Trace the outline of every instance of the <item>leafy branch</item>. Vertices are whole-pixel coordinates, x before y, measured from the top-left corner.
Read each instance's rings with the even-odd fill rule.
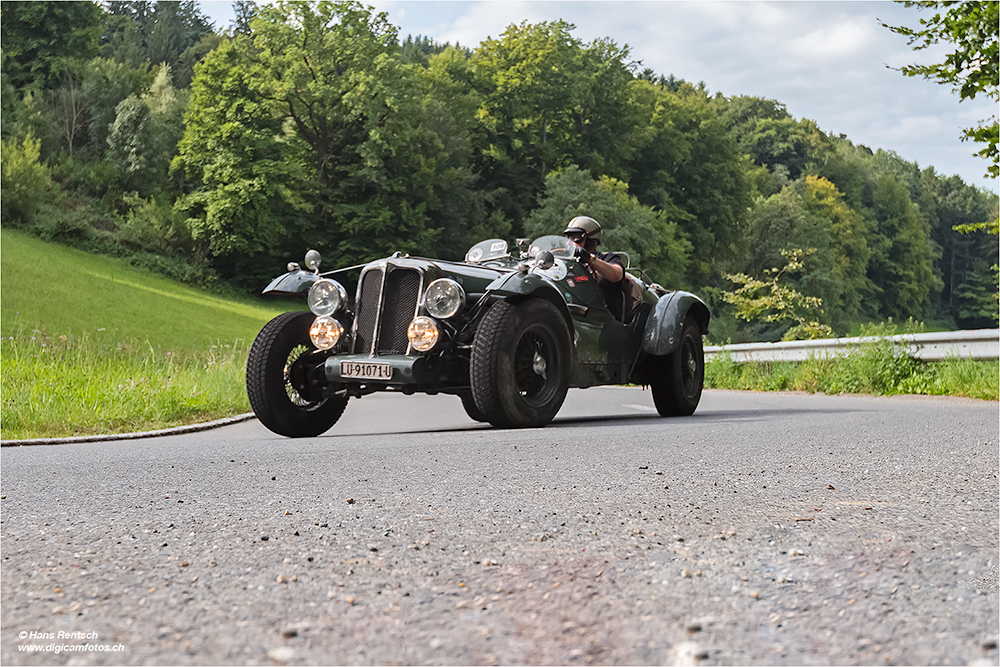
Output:
[[[920,18],[921,30],[882,23],[883,27],[908,38],[908,44],[917,52],[940,42],[949,43],[953,50],[945,56],[944,62],[927,65],[912,65],[895,68],[907,77],[919,76],[943,84],[950,84],[963,100],[975,98],[981,92],[995,101],[999,99],[997,82],[1000,71],[1000,58],[998,54],[998,34],[1000,30],[1000,2],[959,2],[927,0],[896,0],[907,7],[922,9],[945,10],[928,19]],[[991,162],[987,169],[989,175],[995,179],[1000,173],[1000,154],[998,150],[998,123],[995,115],[976,126],[963,130],[963,140],[969,139],[986,145],[977,154]]]
[[[776,322],[784,320],[791,320],[797,323],[783,336],[783,340],[815,339],[833,337],[833,328],[808,318],[803,313],[822,314],[822,298],[805,295],[778,282],[783,276],[800,270],[804,265],[803,258],[815,252],[815,248],[782,250],[781,254],[788,261],[784,267],[764,270],[765,279],[757,279],[743,273],[733,274],[723,274],[725,278],[741,286],[734,291],[722,293],[723,300],[737,306],[737,317],[748,322],[759,320],[766,322]]]

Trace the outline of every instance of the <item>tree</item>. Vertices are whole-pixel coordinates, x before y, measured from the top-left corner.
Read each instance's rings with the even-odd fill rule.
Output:
[[[178,59],[178,66],[174,84],[178,89],[189,88],[193,77],[195,65],[202,60],[209,53],[221,44],[224,37],[214,33],[206,33],[194,44],[185,49]]]
[[[796,121],[790,118],[779,119],[767,118],[759,118],[744,127],[740,142],[740,149],[757,164],[768,167],[772,172],[779,167],[784,168],[789,178],[793,180],[798,178],[822,148],[826,136],[810,121]]]
[[[471,76],[467,50],[448,46],[443,51],[429,57],[426,68],[416,70],[423,95],[420,107],[419,125],[428,134],[428,139],[439,142],[441,150],[436,160],[437,182],[428,205],[430,211],[439,211],[441,230],[437,247],[442,257],[460,259],[471,245],[486,238],[508,236],[511,230],[509,222],[501,218],[486,219],[486,197],[480,180],[473,167],[473,136],[477,126],[476,111],[479,106],[479,97],[470,86]]]
[[[87,133],[90,149],[100,156],[107,148],[107,139],[111,126],[115,119],[117,106],[132,94],[138,96],[152,84],[152,75],[147,74],[145,64],[135,69],[124,62],[102,57],[93,59],[87,63],[83,73],[81,88],[89,123]]]
[[[960,313],[969,311],[963,307],[961,294],[967,295],[976,288],[963,287],[972,277],[974,265],[979,261],[986,262],[987,266],[996,262],[997,245],[995,236],[991,238],[988,230],[982,229],[982,221],[997,218],[994,209],[996,198],[979,188],[965,184],[959,176],[941,177],[930,167],[920,173],[916,193],[911,196],[929,222],[932,241],[940,250],[935,263],[935,271],[943,281],[943,289],[933,303],[933,317],[956,322],[959,327],[966,328],[974,324]],[[977,277],[976,285],[981,286],[984,282]]]
[[[491,187],[496,208],[514,222],[516,232],[534,207],[548,172],[576,164],[597,174],[625,177],[625,160],[632,158],[635,143],[633,136],[638,120],[629,92],[631,76],[627,47],[620,47],[608,40],[598,40],[587,46],[571,35],[574,25],[561,21],[510,25],[499,39],[486,39],[472,54],[470,62],[475,88],[481,99],[475,143],[476,168]]]
[[[105,30],[101,40],[101,55],[136,69],[149,67],[147,40],[151,27],[153,11],[153,2],[146,0],[111,0],[106,6]]]
[[[837,329],[844,330],[860,315],[874,315],[875,309],[868,303],[877,291],[867,276],[867,269],[871,252],[868,246],[868,224],[862,215],[848,206],[842,193],[827,179],[815,176],[807,176],[803,183],[803,203],[807,212],[826,221],[829,226],[829,239],[831,250],[829,271],[831,292],[824,300],[825,307],[830,317],[830,323]]]
[[[146,36],[146,43],[147,57],[152,64],[166,63],[171,66],[176,67],[180,55],[187,46],[185,30],[180,13],[180,3],[161,0],[154,4],[150,28]]]
[[[112,124],[108,139],[109,147],[109,160],[121,176],[121,180],[127,190],[138,189],[151,171],[150,162],[155,150],[152,144],[152,134],[149,108],[137,95],[131,95],[117,106],[115,120]]]
[[[627,180],[631,191],[641,203],[664,211],[670,220],[676,221],[694,249],[689,270],[689,279],[693,285],[703,285],[716,278],[722,266],[732,267],[745,251],[746,215],[752,204],[747,176],[753,166],[740,153],[716,106],[712,105],[706,93],[685,84],[675,93],[644,81],[635,81],[632,85],[633,100],[641,111],[640,136],[634,158],[630,161]]]
[[[149,91],[141,96],[131,95],[119,104],[107,139],[109,159],[121,176],[120,183],[126,191],[136,191],[145,196],[164,188],[171,160],[183,133],[182,114],[187,102],[187,95],[177,92],[170,83],[169,66],[160,67]]]
[[[218,38],[203,40],[214,35],[210,22],[202,14],[193,0],[175,1],[158,0],[153,7],[153,12],[146,37],[147,57],[154,66],[165,63],[169,66],[172,72],[176,72],[177,84],[182,87],[187,87],[193,75],[193,66],[197,61],[218,44]]]
[[[252,36],[251,22],[257,16],[257,4],[252,0],[237,0],[233,2],[234,20],[232,26],[232,32],[234,36],[239,35]]]
[[[901,320],[911,317],[922,320],[926,315],[933,295],[941,289],[943,281],[933,272],[934,248],[929,237],[929,225],[909,198],[906,188],[889,174],[877,177],[873,198],[872,213],[876,224],[869,240],[872,251],[867,275],[881,292],[882,315]]]
[[[293,193],[304,177],[297,161],[285,156],[290,144],[274,140],[284,135],[282,119],[257,92],[247,67],[245,53],[254,49],[246,36],[224,42],[199,65],[192,85],[190,105],[185,116],[185,133],[171,168],[194,186],[176,205],[189,216],[187,221],[194,237],[214,256],[222,258],[227,264],[224,275],[231,278],[241,272],[262,280],[266,271],[252,268],[269,250],[287,247],[287,225],[308,205]]]
[[[15,125],[14,120],[17,109],[21,101],[18,96],[13,86],[9,81],[7,76],[3,75],[0,78],[0,138],[6,138],[13,134]],[[0,51],[0,59],[3,58],[2,51]]]
[[[39,1],[35,2],[4,2],[0,8],[0,41],[3,45],[4,59],[4,74],[19,92],[30,85],[41,91],[56,83],[68,65],[96,56],[100,31],[101,10],[97,4],[90,2]]]
[[[443,143],[435,132],[420,126],[422,91],[416,67],[400,62],[395,30],[385,18],[354,2],[284,3],[262,6],[252,24],[254,40],[241,35],[222,44],[199,65],[192,86],[192,99],[175,168],[194,188],[179,204],[187,211],[195,235],[207,242],[223,274],[255,282],[274,269],[262,258],[298,255],[307,244],[334,257],[337,263],[366,260],[395,251],[428,253],[440,230],[454,224],[448,218],[462,213],[448,206],[442,188],[462,185],[442,176],[449,169]]]
[[[463,58],[468,59],[472,52],[457,45],[453,47],[448,43],[442,44],[435,42],[432,38],[419,35],[415,38],[410,34],[401,45],[401,56],[404,62],[420,65],[427,68],[431,57],[441,53],[448,49],[461,53]]]
[[[834,277],[835,254],[830,219],[810,212],[805,202],[806,197],[801,182],[787,185],[778,193],[758,202],[748,216],[748,249],[749,261],[744,272],[749,275],[760,276],[785,262],[784,252],[810,245],[810,262],[786,278],[790,287],[821,300],[826,304],[836,300],[842,287]],[[830,313],[824,312],[823,323],[830,323]]]
[[[1000,52],[998,48],[998,35],[1000,31],[1000,4],[994,1],[976,2],[962,2],[927,0],[916,1],[902,0],[903,6],[924,9],[942,10],[929,19],[920,19],[921,30],[901,26],[881,25],[907,38],[914,50],[922,50],[940,42],[948,43],[954,49],[947,54],[943,62],[927,65],[909,65],[898,69],[906,76],[919,76],[951,87],[960,95],[960,100],[974,99],[979,93],[999,102],[998,83],[1000,76]],[[976,126],[964,130],[963,137],[986,145],[976,154],[991,161],[986,173],[996,179],[1000,174],[1000,155],[998,151],[998,121],[995,115]]]
[[[182,88],[190,85],[194,65],[219,43],[221,38],[215,35],[211,24],[193,0],[161,0],[154,2],[146,0],[113,0],[107,4],[106,30],[102,40],[102,55],[124,63],[131,67],[168,65],[175,78],[174,84]]]
[[[307,166],[314,179],[311,188],[318,208],[315,218],[319,226],[334,222],[342,235],[337,241],[338,251],[356,259],[385,253],[395,246],[414,250],[427,248],[432,238],[418,204],[404,196],[403,171],[411,185],[415,173],[404,166],[413,136],[408,126],[415,93],[413,71],[403,66],[394,55],[397,48],[396,29],[388,23],[385,14],[373,14],[355,2],[320,2],[314,5],[290,2],[261,7],[255,25],[258,54],[251,54],[251,73],[259,82],[260,94],[288,121],[306,152]]]
[[[741,152],[749,156],[757,164],[768,167],[772,172],[782,168],[791,180],[797,179],[825,143],[825,136],[812,121],[796,121],[787,111],[785,105],[775,100],[745,96],[738,96],[731,99],[719,98],[714,102],[722,108],[721,116],[737,141]]]
[[[87,118],[85,105],[78,74],[68,67],[63,73],[62,85],[51,93],[50,97],[59,125],[60,134],[65,141],[69,156],[73,156],[74,147],[81,133],[85,130],[87,123]]]
[[[0,201],[0,217],[5,225],[31,222],[40,207],[54,195],[54,188],[48,169],[39,160],[39,152],[40,142],[29,134],[20,141],[15,139],[0,141],[0,189],[4,193]]]
[[[723,116],[728,127],[741,139],[748,129],[753,127],[757,121],[762,119],[779,120],[791,119],[791,115],[784,104],[776,100],[742,95],[723,100],[725,109]]]
[[[1000,277],[997,264],[989,265],[985,260],[977,259],[972,264],[967,279],[955,291],[955,298],[958,308],[957,317],[973,326],[994,326],[1000,320],[1000,316],[997,286]]]

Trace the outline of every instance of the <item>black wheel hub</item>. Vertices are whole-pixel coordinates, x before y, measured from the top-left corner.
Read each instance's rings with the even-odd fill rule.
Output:
[[[518,342],[514,356],[514,377],[518,392],[524,402],[531,407],[543,407],[552,399],[558,388],[556,365],[558,360],[555,354],[555,342],[553,334],[543,327],[534,327],[525,331]]]
[[[697,394],[699,388],[698,373],[698,362],[695,342],[689,337],[684,337],[680,351],[681,357],[680,361],[681,383],[685,396],[692,398]]]

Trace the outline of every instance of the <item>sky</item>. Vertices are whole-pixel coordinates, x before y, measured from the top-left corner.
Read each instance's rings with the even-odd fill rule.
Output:
[[[974,154],[982,145],[961,141],[961,130],[997,113],[997,105],[983,95],[963,102],[950,86],[903,75],[889,67],[940,62],[947,50],[941,45],[914,52],[905,38],[881,26],[881,22],[917,28],[924,12],[892,2],[813,2],[572,0],[552,1],[495,0],[480,1],[400,0],[362,0],[387,15],[401,37],[423,35],[441,43],[456,43],[472,48],[488,37],[498,38],[511,23],[563,20],[577,26],[572,35],[585,42],[604,37],[629,47],[632,59],[660,74],[704,84],[711,94],[746,95],[772,99],[784,104],[793,117],[813,120],[826,134],[844,135],[855,144],[891,151],[923,168],[933,166],[940,175],[959,175],[967,183],[997,192],[997,181],[984,176],[988,162]],[[230,1],[208,0],[199,4],[218,28],[228,27],[233,15]]]

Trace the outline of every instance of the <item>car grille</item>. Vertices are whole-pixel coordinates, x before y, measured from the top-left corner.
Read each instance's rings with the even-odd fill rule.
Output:
[[[357,301],[358,307],[355,320],[354,353],[372,353],[374,349],[377,354],[406,354],[408,347],[407,328],[416,314],[422,279],[420,273],[416,269],[399,267],[389,264],[366,270],[361,279]]]

